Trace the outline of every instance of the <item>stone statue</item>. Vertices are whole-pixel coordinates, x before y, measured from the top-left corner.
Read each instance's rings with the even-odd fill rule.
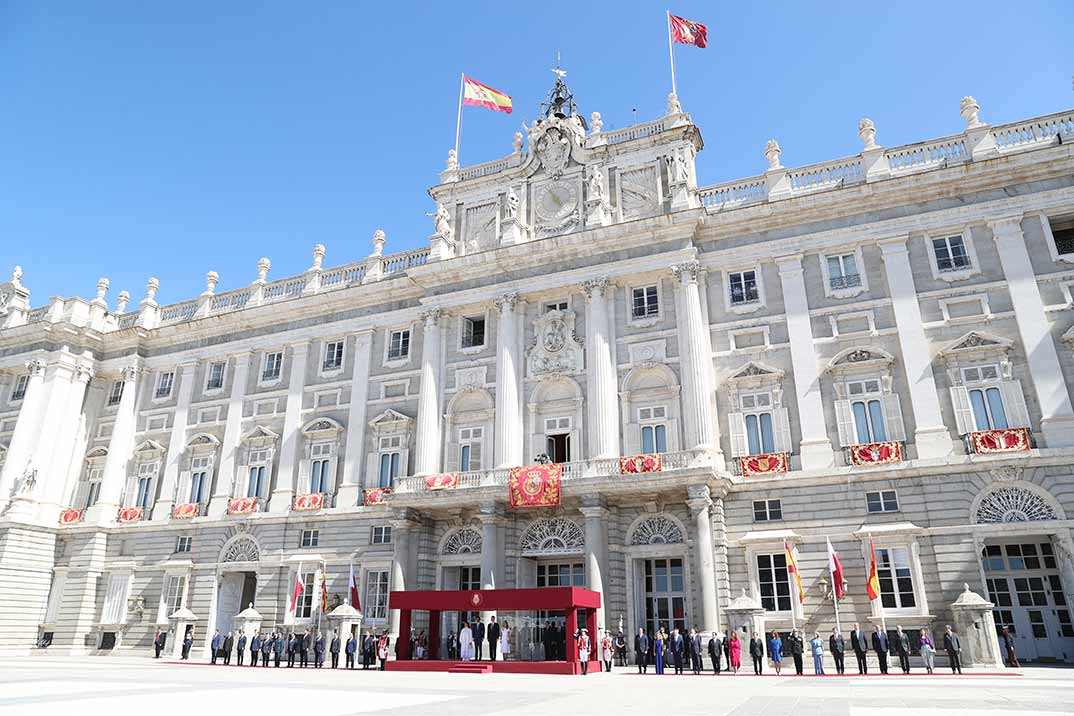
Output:
[[[667,106],[667,114],[677,114],[682,112],[682,108],[675,92],[668,93]]]
[[[449,171],[453,171],[458,169],[457,153],[455,149],[449,149],[448,156],[446,162],[446,169]]]
[[[775,170],[781,168],[780,160],[781,150],[779,143],[775,139],[771,139],[766,143],[765,152],[764,152],[769,164],[768,170]]]
[[[605,198],[604,174],[599,168],[595,168],[590,172],[588,187],[589,199],[592,201],[599,201],[603,202]]]
[[[17,288],[21,288],[21,279],[23,275],[23,271],[20,265],[16,265],[13,270],[12,275],[11,282],[13,286]]]
[[[520,200],[513,187],[508,189],[506,205],[506,218],[511,219],[517,218],[520,204]]]
[[[590,120],[591,131],[594,135],[598,134],[602,131],[603,123],[602,117],[600,113],[596,111],[591,113]]]
[[[689,177],[689,170],[685,158],[684,150],[678,150],[667,158],[669,169],[669,173],[672,183],[680,183],[687,182]]]
[[[864,146],[863,150],[869,150],[873,149],[877,146],[875,141],[876,131],[874,123],[871,119],[865,118],[861,118],[858,124],[858,134]]]
[[[520,132],[515,132],[512,145],[513,147],[514,154],[521,154],[522,149],[523,145],[523,134]]]
[[[450,239],[453,232],[451,225],[451,219],[450,214],[444,205],[438,202],[436,212],[426,215],[434,217],[435,234]]]

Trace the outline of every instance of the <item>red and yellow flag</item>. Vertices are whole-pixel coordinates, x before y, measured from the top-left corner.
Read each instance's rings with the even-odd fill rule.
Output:
[[[707,46],[707,26],[703,24],[691,21],[681,17],[669,14],[671,37],[674,42],[684,44],[693,45],[703,49]]]
[[[874,545],[871,539],[870,544],[870,553],[871,557],[869,574],[867,584],[867,593],[870,601],[877,600],[880,596],[880,586],[878,574],[876,554]]]
[[[798,558],[797,548],[790,545],[790,543],[785,541],[785,549],[788,574],[793,575],[796,583],[798,598],[800,603],[804,603],[804,593],[800,573],[797,562]]]
[[[485,107],[491,110],[508,113],[512,113],[512,97],[465,76],[463,80],[464,87],[463,104]]]
[[[321,611],[323,615],[327,613],[328,600],[327,585],[327,576],[326,572],[322,567],[321,574]]]

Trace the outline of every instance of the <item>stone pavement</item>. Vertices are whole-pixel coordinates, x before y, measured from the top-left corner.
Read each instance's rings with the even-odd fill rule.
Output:
[[[88,714],[140,713],[150,716],[311,713],[320,716],[345,716],[349,714],[435,714],[439,716],[467,716],[506,713],[528,715],[620,711],[635,713],[638,706],[681,716],[692,714],[793,714],[797,716],[920,716],[926,714],[990,716],[1074,714],[1074,669],[1032,667],[996,675],[954,677],[948,674],[853,677],[817,677],[730,675],[636,676],[632,669],[586,677],[522,675],[486,675],[395,673],[209,666],[197,663],[168,665],[144,658],[35,656],[20,659],[0,658],[0,713],[4,716],[44,716],[65,712]]]

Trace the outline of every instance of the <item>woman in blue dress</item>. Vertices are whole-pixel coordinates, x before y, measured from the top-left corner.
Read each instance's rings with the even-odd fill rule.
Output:
[[[769,648],[769,655],[777,675],[781,673],[782,653],[782,642],[778,632],[774,630],[771,635],[768,646]]]
[[[664,633],[662,627],[657,630],[654,641],[655,670],[657,674],[664,674],[664,669],[663,653],[664,651]]]

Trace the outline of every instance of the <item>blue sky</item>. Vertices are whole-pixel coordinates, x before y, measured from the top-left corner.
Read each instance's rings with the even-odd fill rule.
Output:
[[[219,271],[221,291],[254,281],[259,256],[272,259],[271,279],[303,272],[315,242],[327,245],[326,267],[367,256],[374,229],[385,229],[390,253],[424,245],[431,228],[427,188],[434,183],[453,141],[460,71],[515,97],[514,115],[464,109],[461,161],[469,165],[507,155],[521,119],[532,119],[553,80],[549,68],[557,48],[583,112],[600,111],[610,129],[660,116],[670,86],[663,4],[644,2],[269,2],[188,0],[181,3],[128,1],[52,2],[0,0],[0,273],[22,264],[35,307],[54,295],[91,296],[98,276],[111,278],[110,302],[124,288],[137,304],[149,275],[160,277],[160,302],[188,299],[203,290],[206,270]],[[706,140],[697,171],[702,185],[757,174],[764,170],[763,145],[771,136],[781,141],[784,165],[794,166],[858,153],[857,120],[864,115],[876,121],[879,143],[891,146],[959,132],[958,100],[967,93],[979,99],[983,121],[1000,123],[1074,107],[1074,2],[734,3],[676,0],[671,11],[709,25],[709,49],[676,46],[679,95]]]

